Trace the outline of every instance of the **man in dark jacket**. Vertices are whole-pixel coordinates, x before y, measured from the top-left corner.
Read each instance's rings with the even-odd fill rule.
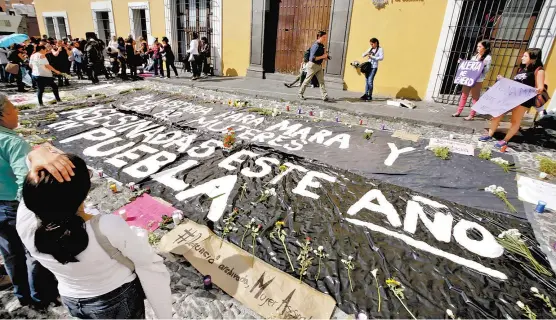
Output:
[[[104,58],[103,60],[102,51],[99,51],[99,44],[95,39],[91,38],[86,45],[84,54],[85,60],[87,64],[88,70],[88,77],[92,80],[93,84],[99,83],[98,75],[101,71],[103,64]]]
[[[328,101],[328,97],[324,81],[324,73],[322,65],[323,62],[329,59],[329,57],[325,50],[324,46],[327,42],[327,33],[324,31],[319,31],[317,34],[317,40],[312,46],[310,50],[310,54],[309,61],[306,68],[307,72],[307,76],[301,86],[299,93],[299,98],[304,100],[304,94],[306,87],[310,84],[313,77],[316,76],[318,80],[322,98],[324,101]]]

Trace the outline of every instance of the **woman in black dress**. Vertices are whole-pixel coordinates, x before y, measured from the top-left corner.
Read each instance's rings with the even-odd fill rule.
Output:
[[[125,46],[126,58],[126,62],[129,68],[130,72],[130,76],[134,79],[137,75],[137,61],[138,55],[136,55],[134,39],[130,36],[129,36],[126,41]]]
[[[522,63],[518,72],[515,76],[513,80],[532,87],[536,88],[537,94],[542,94],[545,84],[545,72],[543,68],[541,49],[534,48],[530,48],[522,55]],[[536,107],[536,102],[537,96],[508,111],[512,113],[511,118],[511,126],[503,140],[499,141],[495,144],[496,149],[504,147],[519,130],[522,119],[524,115],[530,107]],[[484,142],[492,140],[493,136],[499,125],[504,115],[500,115],[500,116],[492,118],[488,135],[478,139]],[[502,78],[499,74],[498,79]]]
[[[176,68],[174,64],[175,60],[175,56],[170,45],[169,46],[169,41],[167,37],[163,37],[162,40],[161,54],[165,60],[166,64],[167,78],[170,78],[170,68],[172,68],[175,74],[176,78],[178,78],[178,73]]]

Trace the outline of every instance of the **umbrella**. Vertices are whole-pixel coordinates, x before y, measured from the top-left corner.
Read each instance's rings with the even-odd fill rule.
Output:
[[[0,47],[2,47],[6,48],[13,44],[20,44],[24,42],[30,38],[27,35],[23,34],[12,34],[0,39]]]

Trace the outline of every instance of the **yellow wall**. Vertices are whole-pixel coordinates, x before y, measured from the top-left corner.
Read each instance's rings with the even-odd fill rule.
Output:
[[[223,75],[228,76],[245,76],[250,62],[251,17],[251,0],[223,0],[223,7],[222,28],[223,32],[222,65]]]
[[[415,99],[423,99],[425,95],[437,46],[446,8],[446,0],[401,1],[395,0],[380,10],[376,9],[370,0],[354,0],[346,61],[344,80],[348,90],[363,92],[365,87],[364,75],[358,73],[349,63],[356,61],[364,61],[361,56],[369,47],[369,40],[373,37],[378,38],[384,50],[385,58],[380,64],[375,80],[374,95],[400,97]]]
[[[46,29],[44,23],[44,19],[41,12],[54,12],[65,11],[68,15],[68,21],[70,29],[70,33],[73,37],[77,37],[81,38],[84,37],[86,32],[94,32],[94,29],[92,17],[92,13],[90,9],[90,0],[34,0],[35,8],[41,34],[46,34]]]
[[[90,3],[96,0],[35,0],[35,7],[37,14],[41,34],[45,34],[46,30],[41,12],[63,11],[67,12],[70,28],[71,36],[80,38],[84,37],[86,32],[94,32],[93,20]],[[130,33],[130,29],[128,3],[138,1],[130,0],[112,0],[112,7],[115,25],[115,31],[118,36],[127,37]],[[165,33],[164,0],[149,0],[151,31],[153,36],[163,37]],[[148,1],[143,0],[139,2]]]
[[[150,0],[150,13],[151,33],[154,37],[158,37],[161,40],[163,36],[167,36],[166,33],[165,15],[164,10],[164,0]]]

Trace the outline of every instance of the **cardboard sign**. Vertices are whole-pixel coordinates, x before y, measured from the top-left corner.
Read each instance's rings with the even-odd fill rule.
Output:
[[[459,64],[458,68],[454,82],[456,84],[472,87],[480,77],[484,68],[484,65],[482,61],[464,60]]]
[[[518,176],[517,182],[518,188],[518,195],[520,200],[528,202],[536,205],[539,200],[546,202],[546,208],[556,210],[556,185],[542,181],[522,176]]]
[[[164,204],[147,194],[144,194],[134,201],[115,211],[113,214],[119,214],[119,210],[126,210],[127,220],[126,220],[129,225],[145,229],[152,232],[158,228],[163,215],[172,216],[172,214],[175,209],[173,207]]]
[[[428,148],[444,147],[448,147],[452,153],[456,153],[460,154],[474,156],[474,146],[470,144],[463,143],[451,140],[447,140],[432,138],[429,143]]]
[[[404,131],[398,130],[396,130],[392,136],[393,137],[398,138],[403,140],[407,140],[411,141],[416,142],[418,141],[420,136],[416,134],[412,134]]]
[[[335,300],[331,297],[318,291],[294,278],[282,272],[234,245],[222,240],[215,235],[206,227],[191,221],[187,220],[163,237],[159,246],[160,250],[182,255],[200,272],[205,275],[210,275],[213,283],[264,318],[283,319],[330,319],[335,306]]]
[[[536,96],[536,89],[534,88],[506,78],[503,78],[482,95],[480,99],[473,105],[472,109],[480,114],[489,114],[495,117],[497,117],[518,106],[524,102]]]

